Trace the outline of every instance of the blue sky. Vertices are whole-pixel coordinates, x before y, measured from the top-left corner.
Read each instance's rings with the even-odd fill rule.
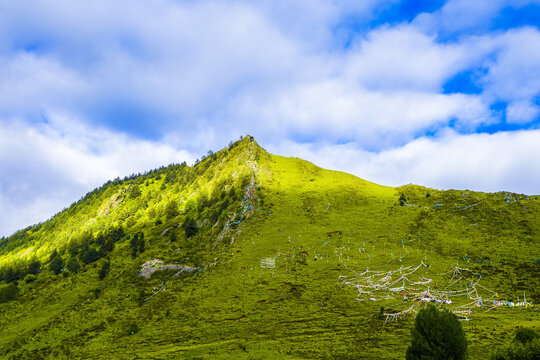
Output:
[[[90,2],[60,0],[36,1],[6,1],[0,8],[0,212],[0,236],[47,218],[111,178],[183,161],[190,163],[209,150],[218,150],[244,133],[253,135],[263,147],[274,153],[302,157],[324,167],[346,171],[375,182],[394,186],[411,183],[440,188],[470,189],[493,192],[503,190],[532,194],[540,194],[540,1],[501,0],[385,1],[290,0],[283,2],[265,1],[97,0]]]

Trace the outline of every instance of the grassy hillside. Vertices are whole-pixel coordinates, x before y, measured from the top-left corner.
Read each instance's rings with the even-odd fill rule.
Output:
[[[99,359],[240,358],[404,358],[415,307],[410,292],[427,291],[439,300],[452,293],[452,303],[438,304],[460,313],[470,344],[471,358],[487,358],[491,349],[509,337],[517,325],[536,326],[540,318],[536,307],[492,306],[494,300],[518,302],[526,295],[528,302],[539,302],[540,208],[539,197],[505,193],[488,194],[469,191],[441,191],[412,185],[396,188],[377,185],[344,173],[321,169],[306,161],[267,154],[250,136],[208,157],[195,166],[177,165],[105,184],[47,222],[18,232],[0,243],[0,355],[6,358],[95,358]],[[149,267],[139,275],[143,263],[156,258],[166,264],[147,278],[142,276],[158,268]]]

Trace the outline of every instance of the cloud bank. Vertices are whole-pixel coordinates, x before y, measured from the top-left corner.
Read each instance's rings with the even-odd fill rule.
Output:
[[[440,188],[465,188],[487,191],[507,190],[540,194],[536,179],[540,173],[540,166],[534,161],[540,142],[540,32],[538,25],[540,1],[474,1],[453,0],[421,4],[405,1],[289,1],[285,3],[262,1],[96,1],[89,5],[63,0],[33,2],[19,1],[2,5],[0,13],[0,168],[0,211],[7,215],[0,221],[0,236],[46,218],[109,179],[180,161],[191,161],[210,149],[217,150],[242,134],[250,133],[269,151],[304,157],[322,166],[351,172],[361,177],[387,185],[414,183]]]

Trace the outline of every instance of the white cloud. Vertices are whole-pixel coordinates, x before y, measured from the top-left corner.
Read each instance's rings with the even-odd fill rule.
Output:
[[[504,0],[476,1],[458,0],[450,0],[438,11],[433,14],[422,14],[416,19],[416,23],[433,28],[438,28],[448,32],[460,31],[468,29],[473,29],[480,27],[487,26],[497,13],[508,1]]]
[[[269,80],[292,74],[291,63],[298,63],[298,56],[287,38],[259,12],[244,4],[224,4],[217,2],[205,2],[181,5],[170,1],[160,1],[151,4],[141,1],[121,3],[101,2],[82,12],[80,6],[55,0],[50,4],[11,4],[0,19],[6,29],[2,43],[9,43],[11,61],[17,64],[17,69],[8,68],[3,75],[18,79],[40,80],[42,72],[31,77],[36,67],[51,75],[53,82],[65,78],[65,74],[77,73],[75,84],[81,79],[91,92],[89,100],[100,106],[100,100],[111,95],[135,102],[142,101],[151,106],[160,107],[162,112],[185,113],[200,111],[210,102],[217,102],[243,84]],[[60,102],[62,98],[76,96],[70,87],[64,86],[47,98],[48,102]],[[33,81],[36,92],[45,93],[49,88],[49,82]],[[13,97],[28,87],[24,83],[12,89]],[[26,47],[38,47],[34,56],[23,55]],[[25,26],[32,28],[31,32],[20,28]],[[41,103],[31,102],[35,108]],[[13,58],[13,47],[18,54]],[[25,61],[24,57],[30,58],[33,62]]]
[[[305,34],[301,36],[288,20],[279,20],[277,15],[288,9],[299,12],[302,7],[300,1],[279,5],[260,2],[254,4],[213,2],[179,3],[162,0],[151,4],[138,1],[124,7],[103,2],[81,15],[80,7],[57,0],[49,5],[39,4],[32,7],[25,3],[7,6],[3,21],[12,42],[31,45],[35,36],[40,50],[31,55],[18,49],[14,55],[4,57],[0,80],[2,92],[8,94],[0,103],[0,114],[15,116],[37,116],[52,109],[73,113],[88,121],[139,134],[148,128],[154,137],[176,138],[177,145],[201,151],[196,142],[180,140],[174,133],[190,134],[190,139],[200,138],[194,132],[232,133],[255,132],[262,127],[274,137],[283,137],[283,129],[317,135],[330,134],[335,138],[350,137],[356,140],[366,139],[384,148],[401,136],[401,143],[425,128],[442,127],[454,118],[468,130],[492,120],[488,106],[495,95],[492,90],[489,97],[458,95],[440,95],[440,89],[446,80],[485,57],[494,47],[492,38],[474,39],[452,44],[442,44],[413,26],[382,27],[355,41],[351,49],[338,51],[323,41],[317,46],[304,46]],[[299,20],[331,33],[331,26],[345,13],[367,17],[378,4],[319,0],[316,5],[306,5],[307,16]],[[502,88],[505,71],[515,62],[501,61],[491,65],[489,75],[484,81],[487,87]],[[31,25],[35,32],[22,31],[20,24]],[[218,138],[206,147],[222,146]],[[253,119],[264,119],[264,124],[254,124]],[[532,89],[536,87],[532,76],[529,82]]]
[[[446,35],[452,35],[485,31],[497,17],[502,9],[508,7],[517,9],[530,4],[540,4],[539,0],[478,0],[474,1],[466,0],[449,0],[441,9],[432,13],[424,13],[419,15],[414,21],[415,24],[421,26],[424,30],[436,32],[440,32]]]
[[[83,126],[69,118],[55,114],[49,114],[50,122],[37,128],[21,122],[2,123],[2,130],[0,134],[0,171],[3,175],[0,179],[0,211],[3,215],[0,219],[0,235],[7,235],[18,229],[43,220],[110,179],[146,171],[163,165],[185,161],[192,162],[194,157],[191,153],[177,150],[168,145],[130,138],[125,135],[101,129],[93,129]]]
[[[53,58],[45,56],[37,56],[33,54],[20,53],[12,56],[0,57],[0,106],[0,113],[4,115],[23,115],[28,117],[39,116],[44,109],[51,104],[58,106],[69,106],[75,101],[86,96],[88,92],[85,82],[77,72],[67,69],[63,65]]]
[[[245,118],[255,115],[266,132],[274,133],[278,136],[302,135],[315,140],[322,139],[329,141],[347,140],[371,148],[384,149],[393,144],[407,142],[419,132],[432,128],[444,127],[450,120],[456,119],[456,126],[465,129],[475,128],[479,124],[492,122],[486,106],[478,97],[459,94],[446,95],[433,93],[408,91],[394,92],[372,92],[359,87],[347,86],[338,80],[323,83],[307,84],[289,89],[284,89],[263,103],[255,93],[255,98],[242,98],[239,103],[232,103],[232,107]]]
[[[263,0],[248,1],[248,3],[269,18],[284,34],[298,42],[300,46],[308,52],[317,51],[326,51],[341,46],[341,44],[336,44],[336,30],[335,26],[340,24],[345,19],[353,19],[358,22],[366,22],[373,18],[377,11],[398,2],[400,0],[365,0],[361,1],[353,0],[313,0],[309,1],[299,0],[292,0],[279,2]]]
[[[442,86],[443,82],[460,72],[472,69],[477,73],[475,80],[482,90],[481,97],[486,104],[492,104],[501,101],[510,103],[507,115],[510,122],[523,124],[535,120],[536,110],[533,104],[540,93],[540,31],[533,27],[523,27],[515,29],[484,34],[480,36],[464,36],[458,41],[453,41],[451,45],[433,41],[434,37],[412,32],[417,39],[417,48],[423,46],[427,49],[414,51],[414,45],[408,50],[406,40],[402,40],[400,45],[393,48],[404,49],[403,54],[388,57],[397,64],[399,59],[408,59],[407,54],[413,59],[401,68],[393,66],[399,70],[395,76],[398,80],[393,84],[391,79],[387,82],[397,87],[403,81],[405,89],[422,86],[436,90],[436,86]],[[490,5],[479,1],[478,6],[495,6],[495,11],[499,11],[501,6],[496,2]],[[437,18],[436,14],[423,14],[424,17]],[[377,78],[385,79],[385,76],[373,76],[375,84]],[[396,39],[407,34],[403,30]],[[398,73],[412,74],[409,77]],[[422,73],[427,79],[422,82]],[[420,32],[421,26],[415,29]],[[419,56],[414,54],[428,54]],[[429,44],[429,39],[434,42]],[[415,28],[411,26],[405,29]]]
[[[387,166],[396,169],[396,173],[406,183],[413,183],[445,189],[452,188],[470,189],[493,192],[504,190],[536,194],[540,193],[540,189],[536,180],[540,174],[540,167],[530,163],[533,155],[540,152],[540,131],[522,131],[510,133],[460,135],[450,132],[437,139],[431,139],[423,138],[410,143],[400,149],[390,150],[377,155],[376,163],[378,168],[372,168],[373,177],[386,177],[386,183],[392,184],[396,183],[391,172],[383,173],[383,168]]]
[[[527,123],[532,121],[539,117],[540,113],[540,107],[534,105],[529,102],[522,101],[520,102],[514,102],[509,105],[506,111],[507,113],[507,117],[506,119],[508,123],[519,124]]]
[[[487,95],[491,96],[497,99],[509,101],[522,100],[528,100],[540,93],[540,30],[533,28],[523,28],[515,30],[511,30],[493,39],[497,50],[496,55],[496,59],[489,65],[489,71],[484,80],[485,91]]]
[[[366,38],[356,43],[346,61],[345,75],[356,80],[368,89],[381,90],[402,90],[439,91],[444,82],[471,62],[471,53],[467,47],[461,45],[437,43],[434,36],[426,35],[413,26],[399,26],[391,28],[381,28],[371,31]]]
[[[495,192],[503,190],[531,194],[540,194],[538,179],[540,175],[540,164],[531,160],[540,152],[540,130],[488,134],[479,134],[461,135],[449,130],[437,138],[419,138],[403,146],[375,153],[359,149],[353,144],[338,145],[326,144],[301,144],[285,141],[270,148],[276,152],[304,158],[322,167],[349,172],[363,178],[383,185],[398,186],[410,183],[441,189],[469,189],[478,191]]]
[[[298,149],[294,156],[319,156],[326,166],[352,171],[371,180],[391,184],[397,171],[401,179],[429,185],[465,187],[498,188],[509,186],[518,191],[520,181],[525,192],[532,187],[527,177],[509,181],[510,166],[499,169],[488,181],[464,175],[458,179],[440,169],[426,170],[438,163],[421,149],[444,156],[446,150],[464,158],[457,146],[476,141],[495,155],[478,148],[478,167],[496,157],[510,159],[517,156],[513,151],[500,155],[496,146],[526,146],[514,142],[528,137],[518,132],[511,135],[442,135],[451,122],[455,131],[467,133],[498,120],[489,108],[496,101],[508,101],[507,122],[524,125],[538,118],[537,98],[540,91],[540,35],[534,27],[471,36],[466,32],[484,26],[509,1],[475,2],[449,0],[440,12],[420,15],[413,23],[359,31],[348,48],[343,47],[342,33],[350,31],[345,24],[357,22],[362,28],[378,11],[396,0],[341,1],[327,0],[273,2],[265,1],[195,1],[147,0],[94,1],[91,6],[64,0],[40,2],[22,0],[5,3],[0,12],[0,120],[0,170],[13,176],[0,181],[0,210],[10,212],[0,223],[0,233],[46,218],[107,179],[146,170],[174,161],[190,160],[209,149],[217,150],[247,131],[270,149]],[[444,83],[461,71],[477,71],[482,94],[441,94]],[[444,43],[438,34],[457,31],[456,39]],[[280,147],[282,141],[297,142],[301,145]],[[450,157],[443,162],[455,170],[457,166]],[[422,139],[425,132],[435,133],[435,139]],[[361,158],[362,172],[352,160]],[[310,146],[321,145],[326,155]],[[515,170],[526,175],[528,170],[520,167]]]

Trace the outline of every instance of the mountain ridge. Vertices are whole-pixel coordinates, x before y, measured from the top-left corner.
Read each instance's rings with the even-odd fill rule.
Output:
[[[418,282],[417,275],[429,279],[432,289],[445,289],[451,277],[443,274],[457,267],[481,275],[478,290],[485,299],[493,289],[498,297],[481,306],[477,296],[469,313],[459,313],[465,298],[444,305],[472,321],[464,323],[471,342],[471,354],[485,359],[491,348],[518,325],[532,325],[539,319],[535,307],[495,307],[495,300],[517,301],[525,292],[529,304],[538,302],[539,293],[535,286],[539,271],[540,204],[537,198],[516,194],[430,189],[412,184],[396,188],[375,184],[345,173],[322,169],[304,160],[269,154],[248,136],[190,166],[177,164],[138,176],[109,182],[46,222],[17,234],[0,244],[0,327],[6,335],[0,340],[0,353],[7,358],[168,358],[172,357],[201,358],[392,358],[403,357],[415,303],[382,284],[369,271],[382,271],[392,278],[398,269],[417,269],[407,280]]]

